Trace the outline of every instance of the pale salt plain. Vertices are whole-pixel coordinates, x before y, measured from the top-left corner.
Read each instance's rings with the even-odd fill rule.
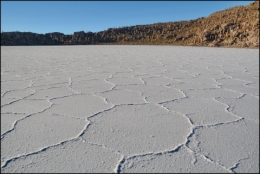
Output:
[[[1,46],[1,172],[107,172],[111,173],[150,172],[168,172],[172,173],[181,172],[259,172],[259,49],[216,48],[169,46],[18,46]]]

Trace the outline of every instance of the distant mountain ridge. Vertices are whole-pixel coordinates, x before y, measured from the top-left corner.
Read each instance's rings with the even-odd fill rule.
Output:
[[[97,33],[83,31],[75,32],[71,35],[66,35],[59,32],[40,34],[29,32],[21,32],[17,31],[13,32],[1,32],[1,46],[24,45],[67,45],[116,44],[121,45],[125,44],[130,45],[184,45],[197,46],[240,47],[259,48],[259,2],[256,1],[246,6],[238,6],[213,13],[206,18],[202,17],[195,20],[173,22],[159,23],[147,25],[140,25],[117,28],[111,28]]]

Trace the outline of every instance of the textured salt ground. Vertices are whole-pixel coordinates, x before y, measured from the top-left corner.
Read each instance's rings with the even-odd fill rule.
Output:
[[[242,49],[184,47],[162,46],[64,46],[10,47],[1,47],[1,172],[5,173],[12,172],[111,172],[119,173],[140,172],[166,172],[170,173],[181,172],[259,172],[259,54],[258,50]]]

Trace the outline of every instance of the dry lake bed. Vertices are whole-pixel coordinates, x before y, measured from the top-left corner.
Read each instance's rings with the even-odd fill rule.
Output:
[[[158,173],[163,172],[173,173],[186,172],[208,172],[223,173],[259,172],[259,49],[217,48],[170,46],[120,46],[110,45],[108,46],[1,46],[1,172],[106,172],[111,173],[154,172]]]

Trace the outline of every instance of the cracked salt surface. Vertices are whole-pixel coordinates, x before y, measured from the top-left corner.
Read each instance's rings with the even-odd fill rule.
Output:
[[[173,148],[186,140],[185,138],[188,134],[190,130],[190,124],[188,120],[180,114],[176,113],[170,113],[164,110],[164,109],[153,104],[145,104],[143,105],[120,105],[108,111],[90,119],[92,123],[82,137],[88,141],[95,142],[99,144],[105,144],[109,147],[117,150],[121,153],[128,156],[153,152],[162,151]]]
[[[169,173],[186,172],[229,172],[233,173],[254,172],[259,173],[259,50],[227,48],[210,48],[159,46],[61,46],[15,47],[3,46],[1,50],[1,172],[101,172],[111,173],[148,172],[165,172]]]

